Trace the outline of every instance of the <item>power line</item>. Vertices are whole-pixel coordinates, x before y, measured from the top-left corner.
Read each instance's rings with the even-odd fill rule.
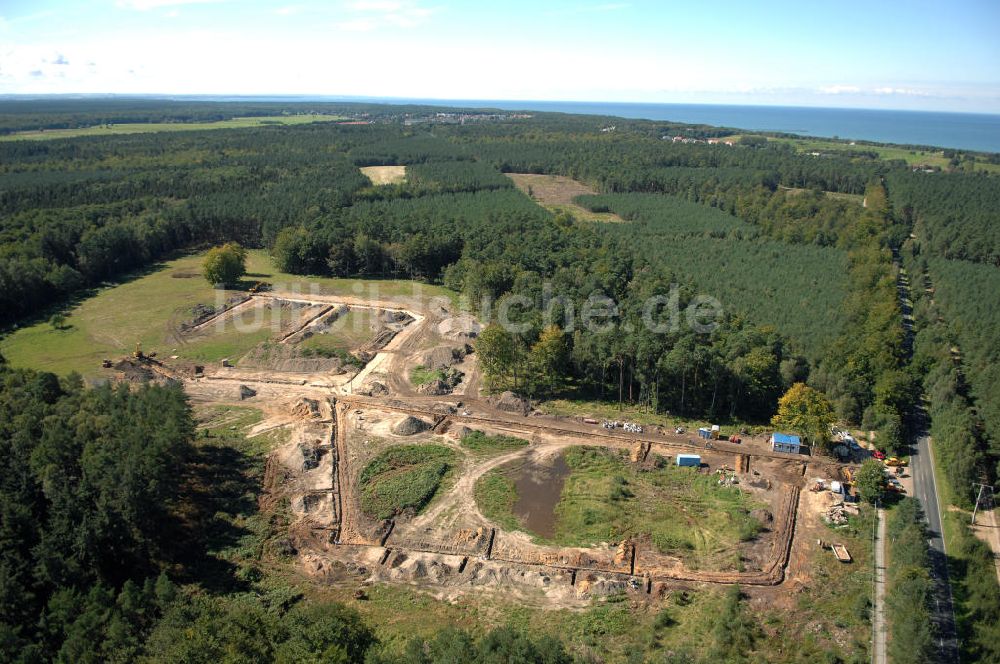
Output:
[[[987,489],[990,491],[989,504],[990,509],[992,509],[993,503],[994,486],[981,483],[975,483],[973,487],[979,487],[979,492],[978,492],[971,523],[974,525],[981,500],[983,492]]]

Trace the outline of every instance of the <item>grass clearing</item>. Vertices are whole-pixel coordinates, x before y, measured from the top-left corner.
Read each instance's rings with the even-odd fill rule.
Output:
[[[421,386],[437,380],[443,380],[447,377],[446,370],[439,368],[431,369],[423,365],[418,365],[410,371],[410,382],[415,386]]]
[[[366,588],[367,599],[360,601],[353,598],[354,584],[309,585],[288,574],[288,582],[308,598],[318,602],[333,601],[343,602],[358,611],[368,624],[372,625],[381,644],[382,653],[389,659],[401,659],[411,639],[431,639],[445,626],[466,630],[477,637],[499,627],[511,627],[537,638],[543,636],[558,638],[582,661],[598,661],[613,664],[640,661],[661,662],[667,652],[690,653],[695,656],[706,655],[713,642],[712,629],[723,602],[724,590],[715,588],[696,591],[676,591],[661,605],[634,605],[620,596],[594,601],[593,605],[583,610],[541,608],[494,593],[460,596],[443,602],[418,589],[400,585],[376,584]]]
[[[583,221],[622,223],[624,220],[616,214],[608,212],[593,212],[574,202],[577,196],[598,194],[595,190],[582,183],[564,176],[508,173],[507,175],[519,189],[539,204],[555,214],[566,212]]]
[[[289,431],[284,428],[275,429],[252,437],[247,437],[251,428],[263,419],[263,412],[257,408],[244,406],[200,405],[195,408],[198,437],[201,444],[233,447],[247,454],[261,459],[277,447],[287,442]]]
[[[719,487],[715,475],[706,475],[667,463],[655,470],[645,471],[627,463],[620,454],[601,448],[572,448],[565,453],[565,459],[572,471],[566,479],[560,500],[556,507],[556,543],[566,546],[586,546],[647,534],[662,553],[682,555],[698,567],[711,566],[721,559],[729,563],[735,544],[755,537],[762,525],[749,514],[758,504],[738,488]]]
[[[771,653],[787,653],[772,660],[781,662],[868,661],[871,643],[872,575],[872,546],[873,510],[865,507],[858,517],[850,517],[847,526],[828,528],[822,539],[845,544],[854,559],[849,565],[839,562],[830,551],[812,547],[802,570],[802,585],[792,597],[790,606],[787,602],[769,602],[762,606],[759,616]],[[841,653],[836,661],[830,654]]]
[[[761,529],[759,521],[751,515],[751,510],[764,506],[738,488],[718,486],[716,475],[702,474],[693,469],[675,467],[665,460],[656,469],[643,469],[627,462],[623,452],[590,447],[568,449],[563,456],[571,472],[565,479],[559,500],[554,509],[555,519],[554,536],[547,538],[531,532],[536,541],[559,546],[585,547],[632,537],[649,536],[659,552],[680,556],[693,568],[731,569],[739,564],[739,555],[735,548],[741,541],[753,540]],[[522,521],[512,510],[519,496],[511,474],[519,470],[512,465],[487,473],[477,484],[475,491],[477,502],[484,515],[506,528],[526,530]]]
[[[852,194],[828,191],[824,191],[825,197],[832,199],[848,201],[862,206],[864,202],[864,196],[859,194]],[[779,189],[783,190],[790,195],[796,195],[808,192],[808,189],[779,186]]]
[[[339,317],[327,328],[320,332],[315,333],[297,344],[301,350],[322,356],[331,357],[343,357],[372,339],[378,324],[378,312],[372,309],[362,308],[352,308]]]
[[[417,513],[431,501],[447,474],[456,465],[456,453],[450,448],[441,445],[425,444],[392,447],[377,455],[363,470],[359,479],[361,490],[361,508],[372,518],[387,519],[405,512]]]
[[[214,361],[227,357],[236,357],[278,333],[271,324],[255,330],[249,324],[242,333],[230,325],[222,334],[200,337],[185,346],[177,342],[174,333],[177,325],[191,318],[191,309],[200,304],[219,306],[237,291],[217,291],[200,275],[205,253],[196,253],[158,264],[148,271],[125,278],[120,283],[95,290],[93,295],[64,309],[65,321],[57,330],[45,319],[16,329],[0,339],[0,352],[15,367],[26,367],[63,374],[75,371],[86,377],[102,377],[101,359],[121,357],[131,352],[139,341],[146,352],[155,351],[161,356],[178,355],[181,360]],[[386,297],[443,297],[453,304],[458,300],[456,294],[443,288],[402,280],[374,280],[307,277],[282,273],[273,268],[269,257],[263,250],[248,251],[247,282],[266,281],[279,290],[380,299]],[[359,308],[356,318],[362,319],[375,312]],[[367,329],[365,324],[343,326],[346,331]]]
[[[683,427],[694,436],[698,428],[714,424],[722,425],[722,434],[726,437],[745,429],[752,435],[763,432],[770,429],[768,424],[752,424],[721,417],[713,421],[675,416],[670,414],[653,412],[643,407],[623,402],[621,409],[616,401],[610,401],[579,399],[549,399],[538,404],[537,409],[544,414],[565,417],[628,421],[651,427],[659,426],[670,431],[679,426]]]
[[[946,169],[950,166],[950,159],[944,156],[944,150],[929,150],[913,149],[900,146],[881,146],[849,141],[840,142],[831,139],[813,138],[803,138],[799,139],[766,137],[768,141],[782,143],[794,146],[799,153],[826,152],[857,153],[874,152],[883,160],[901,160],[911,167],[928,166]],[[977,160],[974,167],[976,171],[1000,172],[1000,165]],[[733,135],[719,140],[727,140],[738,142],[742,135]]]
[[[406,166],[402,165],[391,165],[389,166],[374,166],[362,167],[359,169],[375,186],[400,184],[406,181]]]
[[[477,482],[474,489],[474,496],[478,507],[484,516],[494,522],[502,528],[510,531],[523,530],[523,525],[512,510],[517,500],[517,491],[514,483],[502,469],[494,469],[483,475]]]
[[[92,136],[109,136],[145,133],[195,131],[221,129],[235,129],[266,126],[307,124],[317,122],[330,122],[346,120],[344,117],[320,114],[268,116],[235,118],[213,122],[183,123],[130,123],[110,124],[76,128],[23,131],[1,136],[0,141],[27,140],[48,140]]]
[[[530,445],[527,440],[513,436],[501,435],[490,435],[480,431],[473,431],[462,437],[460,443],[462,447],[469,450],[474,454],[480,456],[489,456],[522,448]]]

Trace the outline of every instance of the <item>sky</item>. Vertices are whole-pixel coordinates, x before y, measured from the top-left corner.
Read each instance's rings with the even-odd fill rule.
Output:
[[[833,3],[808,0],[561,1],[349,0],[0,0],[0,94],[70,93],[360,96],[435,99],[538,100],[746,104],[900,109],[1000,113],[1000,0],[841,0]]]

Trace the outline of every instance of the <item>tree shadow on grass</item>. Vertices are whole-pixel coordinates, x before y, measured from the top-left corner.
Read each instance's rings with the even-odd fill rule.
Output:
[[[222,553],[239,548],[251,531],[237,523],[258,513],[258,497],[261,487],[258,465],[253,458],[231,447],[207,444],[194,447],[184,477],[177,532],[169,539],[173,544],[172,558],[181,566],[180,577],[182,581],[199,583],[209,591],[223,593],[247,590],[249,582],[241,577],[239,565]]]

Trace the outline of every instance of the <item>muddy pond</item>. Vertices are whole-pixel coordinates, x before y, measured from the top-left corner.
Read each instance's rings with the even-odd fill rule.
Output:
[[[540,461],[530,461],[511,471],[509,476],[516,486],[517,499],[513,506],[513,511],[528,531],[544,538],[552,538],[555,533],[555,518],[554,509],[559,501],[565,480],[571,471],[562,455]]]

